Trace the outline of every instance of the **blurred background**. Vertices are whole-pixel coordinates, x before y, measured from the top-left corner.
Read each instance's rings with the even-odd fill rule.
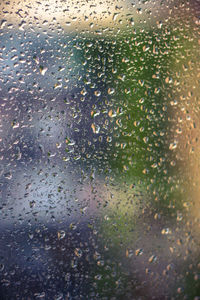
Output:
[[[95,0],[69,1],[58,0],[28,1],[2,0],[0,6],[0,158],[0,214],[1,235],[0,240],[0,300],[28,299],[67,300],[78,299],[130,299],[200,299],[200,247],[199,230],[200,206],[199,201],[200,189],[199,96],[200,66],[199,62],[200,4],[198,0],[188,1],[173,0],[165,1],[99,1]]]

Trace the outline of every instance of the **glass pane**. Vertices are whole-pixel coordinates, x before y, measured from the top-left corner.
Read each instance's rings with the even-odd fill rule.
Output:
[[[170,0],[166,1],[96,0],[67,1],[61,0],[23,1],[2,0],[0,4],[0,112],[0,190],[1,194],[0,209],[1,214],[0,261],[0,300],[28,299],[64,300],[85,299],[113,300],[156,299],[200,299],[199,200],[200,143],[199,92],[200,73],[199,54],[199,1]]]

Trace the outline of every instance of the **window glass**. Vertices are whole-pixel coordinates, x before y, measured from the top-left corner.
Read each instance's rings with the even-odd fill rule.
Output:
[[[71,1],[57,0],[29,1],[1,0],[0,7],[0,192],[0,229],[0,300],[28,299],[64,300],[87,299],[110,300],[157,299],[200,299],[200,267],[199,232],[200,206],[199,201],[200,189],[199,136],[200,132],[199,95],[200,91],[199,36],[199,0],[186,1],[174,0],[163,1],[101,0],[89,0]]]

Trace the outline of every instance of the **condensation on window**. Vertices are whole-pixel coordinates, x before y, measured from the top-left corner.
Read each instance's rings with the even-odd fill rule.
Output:
[[[0,299],[5,300],[68,300],[83,299],[95,300],[183,299],[200,300],[200,243],[199,234],[200,206],[199,202],[200,188],[200,98],[200,66],[199,62],[200,32],[200,4],[198,0],[137,1],[127,0],[89,0],[71,1],[57,0],[29,1],[2,0],[0,4],[0,206]]]

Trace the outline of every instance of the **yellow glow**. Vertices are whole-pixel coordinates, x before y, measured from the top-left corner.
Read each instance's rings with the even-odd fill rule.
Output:
[[[168,22],[168,19],[172,13],[169,6],[166,5],[158,6],[156,1],[149,1],[146,3],[141,3],[133,4],[132,1],[112,0],[82,0],[78,1],[68,0],[44,0],[40,1],[36,0],[25,0],[19,1],[11,0],[9,2],[5,0],[0,2],[0,16],[3,21],[1,25],[2,28],[10,24],[16,26],[16,29],[23,30],[28,27],[35,31],[36,30],[52,30],[63,29],[68,32],[73,31],[87,30],[90,32],[100,29],[102,34],[110,29],[119,30],[128,24],[134,27],[137,23],[137,27],[140,23],[142,27],[154,24],[159,28],[162,26],[161,19],[163,23]]]

